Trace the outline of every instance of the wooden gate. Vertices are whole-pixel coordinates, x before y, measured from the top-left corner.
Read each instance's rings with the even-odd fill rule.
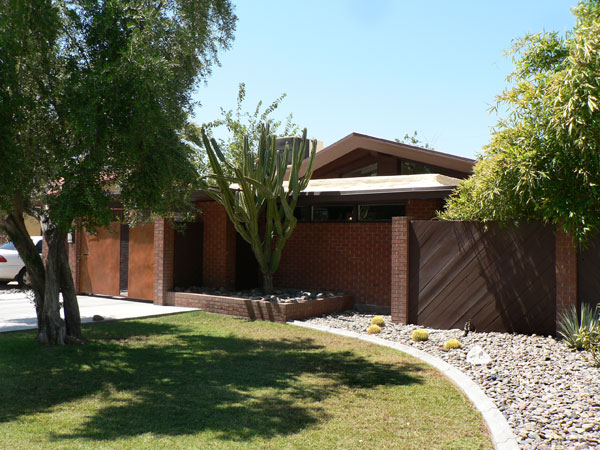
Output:
[[[137,299],[152,300],[154,295],[154,274],[153,270],[154,260],[154,224],[148,224],[130,228],[129,241],[129,257],[128,280],[128,296]]]
[[[412,221],[410,229],[410,264],[409,268],[410,284],[409,322],[442,329],[463,328],[468,320],[476,330],[552,334],[555,330],[555,298],[556,292],[555,269],[555,241],[552,229],[538,224],[523,224],[518,227],[501,227],[496,224],[489,224],[487,228],[479,222]]]
[[[119,296],[120,240],[120,224],[115,222],[107,228],[98,229],[96,234],[90,234],[84,229],[81,234],[80,261],[80,289],[81,293],[112,295]]]
[[[117,222],[113,222],[109,227],[98,229],[96,234],[90,234],[84,230],[81,234],[80,261],[80,292],[84,293],[117,296],[122,295],[137,299],[153,300],[154,280],[153,274],[154,256],[154,228],[152,224],[134,227],[129,229]]]

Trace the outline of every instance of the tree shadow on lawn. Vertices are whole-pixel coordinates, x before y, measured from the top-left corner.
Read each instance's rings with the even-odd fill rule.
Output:
[[[0,384],[0,396],[4,404],[0,409],[0,423],[11,421],[22,415],[49,410],[67,402],[99,397],[105,402],[74,432],[57,433],[51,437],[58,441],[68,439],[110,440],[131,437],[145,433],[157,435],[176,436],[208,431],[221,439],[240,440],[294,433],[329,418],[328,412],[315,403],[335,395],[346,389],[368,389],[380,386],[405,385],[423,382],[418,364],[392,364],[374,363],[351,352],[331,350],[309,338],[280,338],[276,340],[262,340],[236,336],[219,336],[200,334],[186,334],[187,326],[128,321],[116,324],[104,336],[85,346],[48,349],[41,349],[34,344],[17,356],[3,345],[0,350],[0,360],[9,363],[0,367],[0,380],[12,375],[19,380]],[[175,336],[167,345],[152,344],[147,336],[166,335]]]

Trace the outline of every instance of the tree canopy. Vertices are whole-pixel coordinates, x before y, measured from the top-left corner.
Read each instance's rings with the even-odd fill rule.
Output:
[[[271,133],[278,136],[295,136],[299,134],[300,128],[293,120],[293,114],[291,113],[285,117],[285,122],[272,117],[288,94],[284,93],[263,108],[265,104],[261,99],[251,113],[243,108],[246,97],[246,83],[239,83],[238,90],[236,108],[227,110],[221,107],[221,117],[205,123],[200,127],[191,125],[188,130],[191,140],[199,145],[199,149],[202,149],[202,129],[207,134],[209,138],[213,138],[216,130],[225,128],[227,132],[227,138],[216,138],[220,149],[227,160],[234,165],[240,165],[244,155],[244,140],[249,139],[249,149],[256,149],[259,143],[262,127],[268,126]],[[211,173],[210,164],[205,152],[200,152],[199,170],[201,174]]]
[[[4,211],[3,225],[25,261],[36,297],[40,341],[52,343],[64,343],[64,327],[58,314],[58,289],[65,290],[72,279],[63,257],[66,234],[76,224],[91,228],[104,225],[113,218],[110,205],[117,197],[126,214],[170,213],[179,205],[186,206],[186,193],[192,189],[196,177],[192,150],[182,137],[193,103],[191,96],[197,83],[209,74],[220,49],[227,49],[233,37],[236,18],[229,0],[171,0],[152,2],[125,0],[48,0],[42,1],[2,0],[0,11],[0,148],[3,163],[0,167],[0,209]],[[45,270],[22,223],[24,211],[40,219],[49,250]]]
[[[600,0],[587,0],[579,3],[572,11],[576,18],[576,26],[563,36],[555,32],[545,32],[526,36],[514,42],[510,53],[513,57],[515,67],[508,79],[510,85],[497,99],[496,107],[507,110],[506,117],[500,120],[493,131],[491,140],[476,163],[473,176],[463,181],[449,201],[441,217],[452,220],[489,220],[508,221],[539,220],[556,225],[572,235],[577,242],[584,243],[590,235],[600,232]]]

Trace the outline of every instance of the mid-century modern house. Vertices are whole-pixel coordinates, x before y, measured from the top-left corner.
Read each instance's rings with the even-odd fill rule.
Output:
[[[471,175],[474,160],[357,133],[353,133],[317,152],[313,177],[299,201],[297,211],[298,223],[284,250],[282,260],[274,281],[275,286],[342,291],[353,296],[356,304],[374,310],[390,311],[391,292],[392,217],[409,216],[414,219],[431,220],[461,179]],[[94,235],[78,232],[70,249],[70,257],[78,292],[121,296],[152,301],[159,304],[181,304],[178,292],[191,286],[220,287],[235,290],[258,287],[260,283],[259,271],[250,248],[236,233],[223,208],[199,191],[194,200],[201,211],[195,223],[188,223],[183,232],[177,231],[166,221],[159,220],[152,224],[131,228],[116,222]]]

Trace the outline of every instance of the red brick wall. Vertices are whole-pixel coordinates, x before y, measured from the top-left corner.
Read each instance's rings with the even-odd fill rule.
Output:
[[[167,304],[167,291],[173,290],[174,244],[174,230],[165,219],[157,219],[154,224],[154,284],[154,303],[163,305]]]
[[[566,311],[572,306],[577,306],[577,251],[572,239],[569,235],[562,231],[557,231],[555,244],[556,260],[556,315],[558,324],[561,313]]]
[[[208,312],[243,317],[253,320],[275,321],[284,323],[291,320],[296,320],[344,311],[353,307],[353,298],[349,296],[331,297],[293,303],[274,303],[267,301],[199,294],[178,292],[167,292],[167,305],[194,307]]]
[[[286,244],[279,269],[275,275],[274,284],[280,287],[291,287],[309,289],[339,290],[354,296],[356,303],[390,307],[390,302],[391,222],[368,223],[298,223],[291,237]]]
[[[232,224],[229,220],[225,209],[219,204],[215,202],[202,202],[197,204],[201,211],[201,219],[204,225],[203,238],[203,285],[207,287],[225,287],[229,289],[235,288],[235,268],[236,232]]]
[[[414,220],[428,220],[436,217],[436,211],[442,210],[442,200],[438,199],[413,199],[407,201],[405,215],[410,217]]]
[[[392,220],[391,255],[391,318],[394,323],[400,323],[404,324],[408,323],[409,301],[409,244],[410,240],[409,231],[411,217],[397,217]]]

